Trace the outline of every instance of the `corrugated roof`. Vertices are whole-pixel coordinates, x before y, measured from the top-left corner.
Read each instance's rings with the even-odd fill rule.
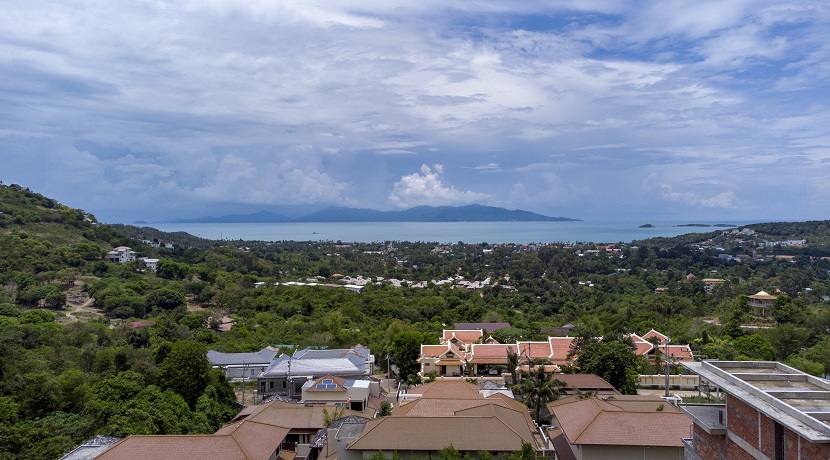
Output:
[[[317,359],[314,358],[310,359],[290,359],[290,371],[292,376],[309,375],[319,376],[328,374],[337,375],[359,375],[364,373],[364,369],[360,369],[348,359],[344,358],[327,358]],[[261,377],[278,377],[287,376],[289,371],[289,358],[284,355],[273,361],[267,369],[262,373]]]
[[[209,350],[207,354],[208,359],[211,364],[217,366],[239,365],[250,364],[261,364],[266,365],[270,363],[277,354],[277,351],[271,350],[264,348],[258,352],[242,353],[225,353],[213,350]]]

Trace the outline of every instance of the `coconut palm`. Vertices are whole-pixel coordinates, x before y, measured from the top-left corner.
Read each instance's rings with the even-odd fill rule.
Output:
[[[524,398],[524,402],[527,407],[532,410],[533,417],[537,424],[541,424],[542,409],[547,402],[555,400],[559,398],[563,385],[561,381],[554,379],[552,380],[545,370],[545,366],[539,366],[535,371],[531,372],[530,376],[520,384],[520,390]]]

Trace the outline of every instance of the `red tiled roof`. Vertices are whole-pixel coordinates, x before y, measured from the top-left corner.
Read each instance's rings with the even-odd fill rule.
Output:
[[[471,343],[478,342],[483,336],[483,331],[479,329],[475,330],[443,330],[443,340],[448,341],[455,338],[465,343]]]
[[[519,353],[521,357],[527,357],[531,359],[543,358],[550,359],[553,355],[550,341],[542,342],[527,342],[517,342]]]
[[[554,364],[562,365],[567,364],[567,356],[570,350],[571,345],[574,339],[573,337],[549,337],[549,341],[552,352],[553,352],[551,360]]]

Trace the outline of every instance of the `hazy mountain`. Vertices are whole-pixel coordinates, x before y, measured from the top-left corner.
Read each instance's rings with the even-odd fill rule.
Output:
[[[181,218],[168,221],[172,223],[263,223],[286,222],[293,221],[289,217],[265,211],[261,211],[251,214],[233,215],[229,215],[217,217],[209,216],[198,218],[185,219]]]
[[[446,206],[433,207],[429,206],[420,206],[400,211],[379,211],[374,209],[339,207],[328,207],[299,218],[293,219],[267,212],[261,212],[253,214],[216,217],[205,217],[193,219],[177,219],[170,222],[177,223],[243,223],[266,222],[423,222],[486,222],[509,221],[574,221],[579,219],[560,217],[552,217],[521,210],[510,210],[497,207],[477,205],[469,205],[460,207]]]

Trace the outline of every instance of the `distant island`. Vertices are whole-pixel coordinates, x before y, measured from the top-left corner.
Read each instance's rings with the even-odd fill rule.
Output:
[[[694,223],[690,224],[674,225],[674,227],[700,227],[704,228],[709,227],[715,227],[728,228],[737,227],[737,225],[729,224],[705,224]]]
[[[646,224],[640,225],[639,228],[654,228],[654,225],[648,223]]]
[[[519,221],[526,222],[539,221],[556,222],[581,220],[564,217],[553,217],[522,210],[509,210],[504,208],[472,204],[464,206],[420,206],[400,211],[382,211],[371,209],[340,207],[328,207],[304,216],[293,219],[289,217],[264,211],[251,214],[231,215],[216,217],[211,216],[188,219],[174,219],[166,223],[263,223],[286,222],[502,222]]]

